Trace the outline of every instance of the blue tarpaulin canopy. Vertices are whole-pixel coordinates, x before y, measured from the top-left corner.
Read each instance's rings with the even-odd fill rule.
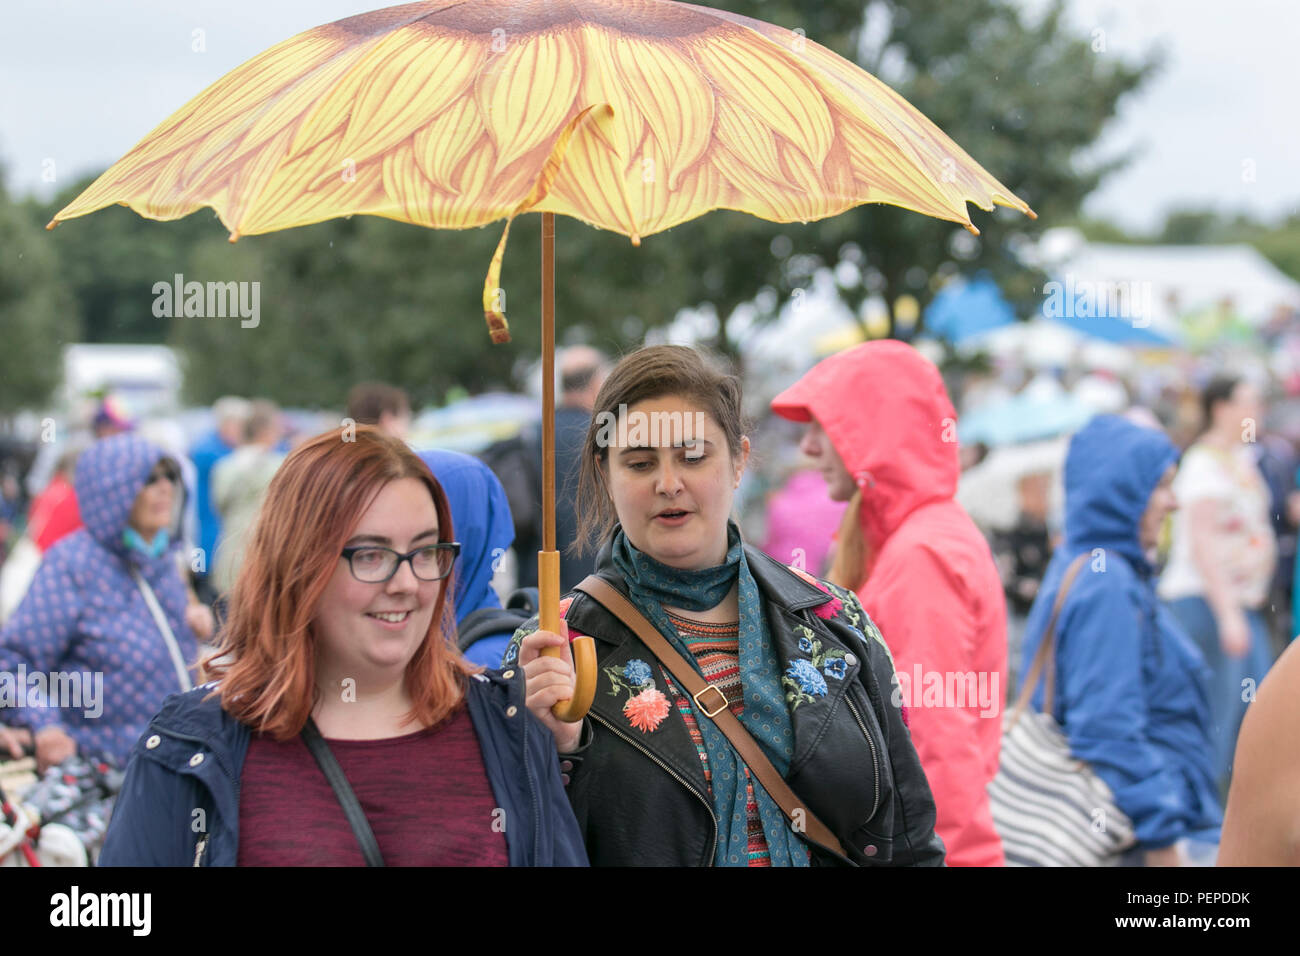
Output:
[[[982,273],[971,280],[950,282],[935,297],[925,311],[925,330],[954,344],[958,344],[992,330],[1016,322],[1016,316],[1011,306],[1003,297],[998,286],[987,274]]]
[[[1177,344],[1171,336],[1151,326],[1155,311],[1148,282],[1092,282],[1077,280],[1067,274],[1065,283],[1054,281],[1048,283],[1042,309],[1043,316],[1093,338],[1121,345],[1165,347]]]

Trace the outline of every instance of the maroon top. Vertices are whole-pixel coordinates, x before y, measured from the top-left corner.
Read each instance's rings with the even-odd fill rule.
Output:
[[[390,739],[353,741],[326,739],[362,806],[387,866],[508,866],[504,812],[497,809],[468,710],[463,705],[447,721],[435,727]],[[363,866],[365,858],[330,785],[300,736],[282,743],[254,734],[250,741],[240,782],[238,866]]]

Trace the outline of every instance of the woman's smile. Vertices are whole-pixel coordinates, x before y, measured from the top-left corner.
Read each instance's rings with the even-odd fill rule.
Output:
[[[412,610],[393,612],[367,612],[366,616],[373,620],[386,630],[401,631],[412,616]]]

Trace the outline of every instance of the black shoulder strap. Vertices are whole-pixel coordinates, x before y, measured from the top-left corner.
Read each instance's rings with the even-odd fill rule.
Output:
[[[376,839],[361,806],[344,773],[310,716],[301,732],[306,745],[330,784],[360,845],[367,867],[381,867],[385,865]]]
[[[505,609],[522,612],[526,618],[537,615],[540,605],[539,589],[535,587],[523,587],[515,590],[510,594],[505,603]]]
[[[529,618],[516,611],[499,608],[480,608],[468,614],[457,628],[457,643],[459,650],[463,653],[479,640],[508,630],[512,633]]]

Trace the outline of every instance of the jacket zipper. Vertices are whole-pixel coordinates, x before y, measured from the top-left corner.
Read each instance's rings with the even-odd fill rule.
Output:
[[[872,753],[873,759],[874,787],[874,798],[872,808],[866,819],[870,820],[874,816],[879,805],[880,796],[879,773],[879,757],[871,736],[860,713],[853,701],[851,692],[846,692],[844,698],[859,727],[867,741]]]
[[[701,801],[708,811],[712,825],[712,838],[710,850],[707,858],[709,867],[714,865],[718,835],[718,826],[717,819],[712,807],[704,796],[683,777],[657,757],[653,753],[630,737],[622,733],[612,724],[592,711],[589,716],[608,728],[618,737],[628,743],[648,757],[673,777]]]
[[[522,734],[523,761],[530,788],[530,793],[534,822],[533,836],[534,840],[533,865],[539,865],[541,838],[541,820],[538,787],[533,771],[528,745],[528,720],[524,718]]]
[[[873,806],[867,818],[869,821],[874,816],[879,806],[880,798],[879,769],[879,756],[872,737],[867,728],[859,710],[853,702],[851,690],[846,689],[844,698],[870,748],[873,758]],[[804,609],[804,617],[807,625],[810,629],[817,630],[811,610]],[[867,660],[864,656],[861,667],[867,668]],[[868,638],[864,637],[864,645]],[[864,651],[870,649],[864,646]]]
[[[208,740],[175,732],[163,727],[158,727],[159,732],[176,739],[199,744],[210,752],[215,753],[215,749]],[[193,867],[201,867],[201,860],[209,842],[210,833],[205,833],[196,845]],[[233,780],[235,795],[235,806],[239,805],[240,787],[241,781],[238,775]],[[230,775],[223,766],[222,771],[228,778]],[[212,796],[212,790],[204,785],[209,795]],[[212,808],[215,812],[215,799]],[[222,762],[218,761],[219,767]]]

